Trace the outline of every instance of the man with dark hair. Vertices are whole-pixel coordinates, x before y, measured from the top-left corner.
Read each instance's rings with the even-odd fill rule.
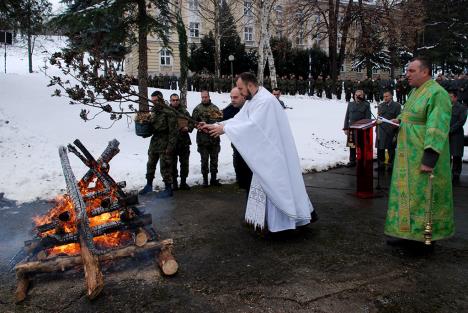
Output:
[[[281,94],[281,90],[278,88],[273,88],[273,90],[272,94],[276,97],[283,109],[286,109],[286,107],[284,103],[280,98]]]
[[[203,187],[208,187],[208,174],[211,173],[210,185],[215,186],[222,186],[217,179],[218,165],[218,156],[221,148],[220,145],[220,138],[215,138],[199,129],[197,133],[197,139],[198,151],[201,157],[201,170],[203,177]],[[212,103],[210,97],[208,90],[201,90],[201,103],[193,110],[192,115],[193,119],[198,122],[203,122],[207,124],[212,124],[222,120],[222,113],[217,106]]]
[[[377,170],[384,170],[385,168],[384,161],[385,163],[385,151],[388,150],[389,160],[387,169],[390,173],[393,168],[393,164],[395,155],[396,141],[397,129],[386,123],[378,123],[376,130],[377,134],[376,139],[377,156],[378,160],[378,166]],[[383,94],[383,102],[378,105],[378,110],[377,115],[386,119],[389,120],[395,119],[401,112],[401,105],[393,100],[392,91],[386,90]]]
[[[370,119],[371,115],[370,104],[365,99],[364,91],[359,89],[355,91],[354,101],[348,103],[347,109],[345,114],[343,130],[345,134],[348,138],[347,145],[350,149],[349,160],[348,167],[356,167],[356,146],[355,148],[356,138],[355,134],[350,127],[351,125],[358,121],[362,119]]]
[[[401,114],[392,122],[399,123],[399,130],[397,144],[397,150],[389,195],[389,202],[384,234],[400,239],[389,239],[388,244],[396,244],[403,243],[402,239],[424,242],[429,245],[433,241],[453,236],[454,229],[452,187],[450,169],[449,136],[451,112],[452,108],[448,94],[438,83],[431,79],[431,64],[426,58],[415,58],[409,64],[406,75],[409,83],[413,88]]]
[[[234,145],[231,144],[233,149],[233,165],[235,170],[236,176],[236,180],[240,188],[249,191],[252,178],[252,172],[248,166],[245,161],[237,150]],[[230,95],[231,103],[227,107],[223,109],[223,121],[229,120],[237,115],[243,106],[245,102],[245,97],[241,95],[239,89],[235,86],[231,91]]]
[[[236,84],[242,95],[248,100],[241,111],[232,119],[214,125],[200,124],[200,128],[208,132],[216,138],[225,133],[242,156],[253,172],[245,218],[247,222],[261,229],[267,228],[271,233],[295,228],[310,223],[313,208],[306,191],[299,159],[291,130],[285,113],[277,104],[277,99],[264,88],[258,86],[255,76],[249,73],[243,73],[238,78]]]
[[[191,142],[189,134],[193,130],[194,126],[192,122],[186,119],[179,117],[177,119],[177,127],[178,131],[177,142],[173,155],[172,162],[172,171],[173,189],[176,190],[180,189],[183,190],[191,190],[186,181],[189,171],[189,166],[190,148]],[[170,97],[170,106],[179,112],[180,116],[185,116],[190,119],[190,115],[184,106],[180,104],[180,100],[178,95],[174,93]],[[180,187],[177,180],[178,175],[177,164],[179,160],[180,166]]]
[[[449,138],[450,148],[450,152],[452,164],[452,179],[454,183],[458,183],[462,169],[462,160],[464,152],[464,132],[463,127],[467,119],[467,108],[463,104],[459,102],[457,94],[459,90],[455,89],[448,90],[452,105],[452,111],[450,125]]]
[[[155,171],[158,161],[160,161],[160,169],[161,175],[165,184],[165,190],[158,194],[158,198],[163,198],[172,197],[173,193],[172,188],[172,168],[171,164],[172,160],[172,156],[177,142],[177,135],[176,116],[174,112],[168,108],[160,91],[154,91],[151,96],[151,101],[156,104],[152,107],[151,118],[154,133],[151,140],[148,152],[147,172],[146,174],[147,184],[139,193],[143,195],[153,190],[153,182],[155,175]]]

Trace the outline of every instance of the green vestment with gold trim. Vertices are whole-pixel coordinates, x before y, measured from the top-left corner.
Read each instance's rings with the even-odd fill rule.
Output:
[[[388,209],[385,227],[385,234],[395,237],[419,241],[424,241],[424,229],[430,217],[432,221],[432,240],[438,240],[454,235],[453,202],[448,135],[449,131],[452,106],[447,92],[435,81],[429,80],[418,88],[412,90],[402,112],[398,118],[401,120],[398,136],[397,150],[390,189]],[[430,174],[421,172],[420,169],[425,148],[431,149],[438,153],[439,157],[433,172],[432,188],[430,187],[429,178]]]

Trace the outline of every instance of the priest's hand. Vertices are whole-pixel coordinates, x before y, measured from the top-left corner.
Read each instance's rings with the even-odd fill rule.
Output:
[[[431,173],[433,172],[433,168],[426,165],[422,164],[420,168],[421,172],[427,173]]]
[[[216,138],[223,134],[224,134],[224,125],[222,124],[213,124],[209,125],[206,125],[205,127],[208,131],[211,136]]]

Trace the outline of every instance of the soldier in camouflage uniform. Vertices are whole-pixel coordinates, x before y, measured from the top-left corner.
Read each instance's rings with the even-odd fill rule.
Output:
[[[316,92],[318,97],[322,98],[323,91],[324,87],[324,83],[323,79],[321,75],[319,75],[317,79],[315,84]]]
[[[172,169],[171,165],[172,157],[177,141],[177,125],[176,114],[171,110],[167,106],[160,91],[155,91],[151,96],[151,101],[155,104],[152,109],[152,114],[153,136],[152,136],[148,152],[147,172],[146,173],[147,184],[139,193],[143,195],[153,190],[153,186],[152,186],[155,175],[156,166],[159,160],[160,162],[160,169],[161,175],[165,184],[165,190],[158,194],[158,198],[163,198],[172,197],[173,193],[172,188]]]
[[[191,117],[189,113],[184,106],[180,104],[180,100],[178,94],[172,94],[170,97],[170,105],[179,112],[179,116],[177,117],[178,123],[178,130],[177,143],[173,154],[172,163],[172,173],[173,189],[176,190],[180,189],[183,190],[190,190],[190,188],[186,182],[189,172],[189,166],[190,148],[191,142],[189,134],[194,129],[194,125],[191,121],[185,120],[180,116]],[[178,185],[177,176],[178,178],[177,162],[178,158],[180,165],[180,186]]]
[[[332,99],[332,95],[333,83],[332,78],[331,80],[330,76],[327,76],[327,77],[324,83],[325,84],[325,88],[326,98],[331,99]]]
[[[346,79],[344,83],[345,95],[345,101],[348,102],[350,101],[353,93],[354,93],[353,88],[353,83],[350,79]]]
[[[336,82],[335,81],[335,86],[334,91],[338,100],[341,100],[341,98],[343,90],[343,80],[340,79],[340,76],[338,76]]]
[[[200,130],[197,131],[197,139],[198,151],[201,157],[201,170],[203,177],[203,186],[208,188],[208,173],[211,173],[210,185],[215,186],[219,186],[221,185],[217,179],[218,165],[218,157],[220,150],[220,137],[215,138]],[[217,106],[211,103],[209,92],[204,89],[201,93],[202,102],[193,110],[192,116],[195,121],[211,124],[221,121],[223,116],[222,113]]]

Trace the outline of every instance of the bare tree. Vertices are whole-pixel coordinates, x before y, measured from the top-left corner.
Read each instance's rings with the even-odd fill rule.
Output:
[[[353,0],[344,1],[336,0],[330,0],[326,1],[320,0],[299,0],[288,6],[287,12],[292,22],[290,26],[290,34],[294,34],[294,32],[303,31],[303,35],[315,39],[328,39],[328,48],[330,75],[333,80],[337,79],[339,69],[343,63],[347,48],[348,42],[348,35],[353,22],[356,18],[355,9],[355,4]]]
[[[221,57],[221,38],[225,37],[230,25],[225,25],[222,12],[223,7],[233,11],[239,10],[241,1],[237,0],[228,1],[224,0],[193,0],[192,5],[191,10],[207,23],[213,31],[215,46],[214,48],[215,52],[214,61],[215,59],[215,75],[218,79],[220,77]],[[236,15],[237,19],[235,21],[236,25],[243,17],[243,13],[240,16]]]
[[[258,17],[258,24],[260,25],[258,55],[258,68],[257,75],[260,85],[263,85],[264,75],[264,70],[267,62],[268,62],[270,75],[272,89],[277,87],[276,70],[275,64],[271,47],[270,43],[271,35],[270,28],[271,30],[271,15],[277,1],[275,0],[258,0],[256,4],[259,12]]]

